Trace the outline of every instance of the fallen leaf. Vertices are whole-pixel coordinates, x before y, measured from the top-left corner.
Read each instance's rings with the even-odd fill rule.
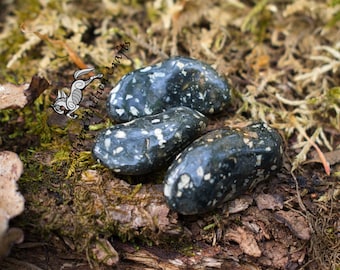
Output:
[[[228,240],[229,240],[237,242],[240,246],[241,250],[246,254],[250,256],[256,257],[260,257],[262,253],[252,233],[248,232],[243,229],[239,227],[238,226],[237,230],[231,230],[233,229],[228,230],[228,231],[225,236],[227,241]]]
[[[283,197],[277,194],[259,194],[255,199],[257,206],[258,207],[260,211],[266,209],[274,210],[278,210],[283,208]]]
[[[340,163],[340,149],[339,149],[332,151],[324,153],[323,153],[326,159],[330,165],[334,165],[335,164]],[[305,163],[309,163],[314,162],[322,163],[322,162],[319,157],[317,151],[313,152],[312,153],[313,158],[312,159],[305,162]]]
[[[245,195],[235,199],[235,200],[229,202],[228,207],[228,213],[231,214],[237,213],[246,210],[253,202],[253,198],[249,196]]]
[[[97,241],[92,249],[92,252],[97,261],[105,264],[110,266],[115,265],[119,261],[119,257],[117,252],[112,246],[108,240],[102,239],[97,240]]]
[[[291,231],[294,235],[300,239],[305,240],[309,240],[311,236],[311,232],[307,222],[305,218],[296,212],[292,211],[279,211],[274,214],[274,215],[277,221],[281,222],[279,223],[284,223]]]

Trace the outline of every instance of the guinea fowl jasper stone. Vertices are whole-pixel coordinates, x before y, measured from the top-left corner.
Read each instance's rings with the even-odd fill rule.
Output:
[[[154,115],[136,119],[126,123],[116,125],[106,130],[99,135],[93,149],[93,155],[105,165],[117,173],[129,175],[138,175],[150,173],[152,171],[160,168],[167,164],[182,150],[191,142],[201,134],[201,131],[205,129],[208,120],[205,116],[196,111],[186,107],[172,108],[165,112]]]
[[[174,57],[166,60],[155,65],[142,68],[129,73],[123,77],[111,91],[107,103],[108,112],[111,118],[117,122],[125,122],[136,118],[161,112],[171,107],[184,106],[194,109],[204,114],[211,114],[222,111],[225,109],[230,98],[230,92],[229,87],[226,81],[218,75],[216,71],[206,64],[194,59],[183,57]]]
[[[282,162],[282,141],[280,135],[264,123],[257,123],[240,130],[222,129],[209,132],[192,143],[180,154],[176,158],[168,170],[165,180],[164,193],[168,204],[171,208],[180,213],[186,215],[199,214],[212,210],[225,201],[230,200],[241,194],[248,189],[278,170],[281,166]]]

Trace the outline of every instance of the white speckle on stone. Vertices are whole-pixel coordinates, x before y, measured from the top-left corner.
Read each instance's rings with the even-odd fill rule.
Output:
[[[158,128],[154,130],[154,132],[157,138],[159,137],[163,137],[162,130]]]
[[[146,115],[151,115],[152,113],[152,112],[148,106],[145,106],[144,111]]]
[[[161,121],[161,120],[157,118],[152,120],[151,119],[151,123],[156,124],[156,123],[160,123]]]
[[[276,165],[272,165],[271,168],[272,172],[273,171],[277,169],[277,166]]]
[[[158,145],[161,146],[165,143],[167,142],[164,139],[163,134],[161,129],[157,128],[154,131],[154,133],[158,141]]]
[[[262,162],[262,155],[257,155],[256,158],[256,166],[260,166]]]
[[[125,110],[123,109],[116,109],[116,113],[120,116],[124,114]]]
[[[182,174],[184,175],[181,175],[180,180],[177,185],[178,189],[179,190],[183,190],[183,189],[188,187],[191,179],[190,180],[190,176],[186,174]]]
[[[121,169],[117,168],[114,168],[113,171],[118,173],[122,170]]]
[[[182,191],[177,191],[176,196],[178,198],[180,198],[182,195]]]
[[[116,93],[111,92],[110,99],[110,103],[117,101],[116,100]]]
[[[109,149],[111,144],[111,142],[110,138],[105,138],[104,142],[105,148],[108,152]]]
[[[115,138],[120,139],[125,139],[126,137],[126,133],[124,131],[118,130],[114,136]]]
[[[177,67],[182,70],[185,65],[185,64],[182,63],[178,61],[176,64]]]
[[[200,120],[199,125],[201,128],[202,129],[204,129],[206,126],[205,122],[201,121]]]
[[[120,83],[118,83],[111,91],[111,93],[117,93],[120,89]]]
[[[148,131],[143,129],[142,131],[141,129],[141,134],[146,135],[150,134],[149,133]]]
[[[206,173],[208,174],[205,174],[203,179],[206,181],[209,181],[211,178],[211,173]]]
[[[175,136],[176,139],[181,139],[182,137],[181,133],[180,132],[176,132],[174,136]]]
[[[138,116],[139,112],[138,111],[134,106],[131,106],[130,109],[130,113],[135,116]]]
[[[199,166],[196,171],[198,177],[202,178],[204,175],[204,171],[202,166]]]
[[[166,184],[164,186],[164,196],[170,198],[171,192],[171,190],[170,185]]]
[[[271,147],[267,146],[265,149],[265,151],[270,152],[272,150]]]
[[[134,159],[137,160],[141,160],[143,156],[141,155],[134,155]]]
[[[113,150],[113,155],[115,155],[121,153],[124,149],[124,148],[120,146],[116,148]]]
[[[133,98],[133,96],[129,94],[127,94],[125,99],[128,100]]]
[[[212,114],[214,113],[214,108],[212,106],[209,110],[209,113]]]
[[[187,74],[188,73],[184,70],[183,70],[180,72],[184,75],[182,76],[186,76]]]
[[[253,141],[249,141],[247,145],[248,145],[249,148],[253,148],[254,144],[253,145]]]
[[[153,81],[154,81],[155,78],[160,78],[165,77],[165,73],[161,72],[154,72],[154,73],[149,75],[150,80]]]
[[[107,130],[105,133],[105,135],[109,136],[112,132],[110,131],[112,130]]]
[[[151,68],[153,67],[150,66],[146,67],[140,70],[140,72],[142,72],[143,73],[148,71],[152,69]]]

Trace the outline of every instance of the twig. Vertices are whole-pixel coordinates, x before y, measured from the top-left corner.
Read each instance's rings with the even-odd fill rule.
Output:
[[[289,118],[291,118],[291,121],[297,129],[310,144],[314,147],[317,152],[321,162],[322,163],[326,173],[329,177],[330,173],[330,168],[329,164],[324,155],[320,149],[314,141],[312,141],[306,133],[298,124],[295,117],[293,115]]]

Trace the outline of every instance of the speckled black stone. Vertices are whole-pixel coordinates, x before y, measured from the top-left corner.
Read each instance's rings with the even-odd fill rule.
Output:
[[[94,157],[106,166],[119,174],[132,175],[139,175],[146,174],[161,168],[173,160],[175,156],[191,142],[200,135],[205,128],[207,123],[207,118],[202,114],[196,111],[186,107],[176,107],[155,115],[142,117],[123,124],[118,124],[104,131],[97,137],[93,152]]]
[[[136,70],[124,76],[111,91],[107,103],[108,112],[111,118],[117,122],[125,122],[136,118],[161,112],[171,107],[186,106],[201,112],[205,115],[223,111],[226,107],[230,98],[230,91],[227,82],[221,77],[217,73],[211,66],[194,59],[183,57],[174,57],[166,60],[155,65]]]
[[[169,168],[165,178],[164,192],[166,200],[170,207],[181,214],[188,215],[204,213],[213,209],[227,200],[231,200],[270,175],[278,171],[282,163],[282,140],[280,136],[276,131],[265,124],[261,123],[257,123],[240,130],[222,129],[209,132],[192,143],[180,154],[176,158]]]

